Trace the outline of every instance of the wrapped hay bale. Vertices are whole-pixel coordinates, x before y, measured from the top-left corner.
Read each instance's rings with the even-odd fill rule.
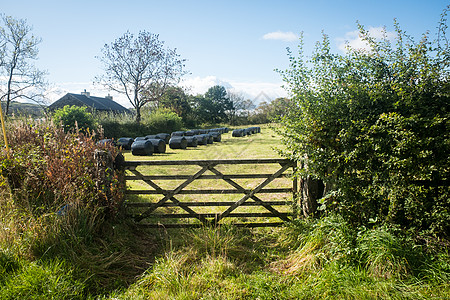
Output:
[[[216,142],[221,142],[221,133],[219,132],[212,132],[211,134],[213,137],[213,141]]]
[[[99,141],[96,143],[99,145],[109,145],[116,146],[116,142],[112,139],[103,139]]]
[[[176,132],[172,132],[171,137],[180,136],[184,136],[185,134],[185,132],[183,131],[174,131]]]
[[[169,141],[169,147],[172,149],[186,149],[187,145],[187,142],[186,137],[182,136],[173,136]]]
[[[158,133],[156,136],[156,138],[162,139],[164,140],[166,144],[168,144],[170,139],[171,135],[167,133]]]
[[[186,136],[187,143],[187,147],[197,147],[198,143],[197,138],[194,136]]]
[[[153,145],[151,141],[147,140],[135,140],[133,144],[131,146],[131,151],[133,155],[139,156],[143,156],[152,155],[153,153]]]
[[[207,133],[209,134],[204,134],[206,135],[208,139],[207,143],[209,144],[213,144],[214,140],[214,138],[212,134],[213,133]]]
[[[126,137],[123,137],[118,139],[117,144],[118,146],[125,150],[131,150],[131,145],[133,144],[134,140],[134,139]]]
[[[162,139],[148,139],[152,144],[153,145],[153,149],[154,153],[165,153],[166,151],[166,144],[164,140]]]
[[[232,136],[233,137],[243,137],[244,135],[244,129],[235,129],[234,131],[233,129]]]
[[[200,135],[195,135],[194,137],[198,138],[197,139],[198,146],[199,145],[207,145],[208,141],[208,139],[207,135],[202,134]]]

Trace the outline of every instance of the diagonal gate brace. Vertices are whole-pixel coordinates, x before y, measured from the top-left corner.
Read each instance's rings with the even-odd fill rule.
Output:
[[[132,173],[151,186],[160,193],[164,195],[162,199],[153,205],[139,216],[134,219],[139,222],[150,215],[154,210],[161,206],[170,199],[173,202],[192,215],[206,225],[210,223],[203,217],[173,197],[199,177],[211,167],[211,165],[205,165],[196,173],[173,190],[168,192],[165,191],[152,181],[148,179],[144,179],[144,176],[135,170],[131,170]]]

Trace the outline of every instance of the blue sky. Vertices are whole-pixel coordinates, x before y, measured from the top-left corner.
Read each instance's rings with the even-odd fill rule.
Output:
[[[101,55],[101,49],[105,43],[110,43],[128,30],[134,33],[144,30],[158,34],[168,47],[177,48],[178,53],[187,60],[186,67],[190,73],[183,83],[190,88],[191,93],[203,93],[213,84],[221,84],[249,98],[255,98],[262,92],[272,98],[286,95],[281,87],[282,81],[274,69],[285,69],[288,65],[286,47],[294,48],[299,44],[295,36],[303,31],[306,54],[310,53],[316,41],[320,40],[323,31],[330,36],[334,51],[338,52],[340,44],[346,40],[352,42],[357,20],[367,28],[386,26],[388,31],[393,29],[393,19],[397,19],[403,29],[418,39],[427,29],[434,33],[442,11],[450,1],[434,0],[420,1],[416,0],[340,1],[321,0],[309,1],[233,1],[140,1],[136,0],[120,1],[109,0],[47,1],[0,0],[0,12],[15,18],[27,19],[29,25],[33,26],[33,33],[41,38],[39,59],[35,64],[49,72],[48,80],[53,86],[53,92],[50,96],[52,102],[67,92],[78,93],[85,89],[98,96],[108,93],[92,85],[93,78],[103,72],[96,56]],[[129,107],[124,98],[113,94],[116,100]]]

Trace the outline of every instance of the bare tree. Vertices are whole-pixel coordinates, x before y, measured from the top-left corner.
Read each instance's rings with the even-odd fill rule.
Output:
[[[110,44],[106,44],[102,49],[103,56],[99,58],[104,66],[105,74],[101,76],[96,77],[96,81],[105,86],[111,90],[125,95],[136,110],[136,121],[140,123],[141,115],[141,108],[148,103],[159,99],[169,85],[176,84],[185,73],[184,68],[184,64],[185,60],[180,58],[175,50],[164,48],[164,42],[159,40],[159,35],[153,34],[145,31],[141,31],[136,38],[132,33],[128,32]]]
[[[247,99],[245,99],[244,95],[241,93],[232,92],[228,91],[229,98],[232,103],[233,103],[232,108],[232,109],[228,111],[229,117],[229,119],[232,125],[235,125],[237,120],[236,120],[238,116],[248,118],[250,110],[252,110],[256,108],[256,106],[251,100]]]
[[[32,61],[37,59],[38,53],[38,49],[41,39],[36,37],[32,34],[32,28],[27,24],[26,20],[20,19],[15,19],[9,16],[1,15],[0,34],[0,84],[1,100],[6,102],[5,111],[5,115],[8,115],[11,101],[21,98],[31,100],[38,103],[45,102],[44,92],[47,85],[45,78],[47,72],[39,70],[33,65]]]

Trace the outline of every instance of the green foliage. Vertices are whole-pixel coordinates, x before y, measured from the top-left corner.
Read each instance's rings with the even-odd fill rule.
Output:
[[[291,101],[286,98],[277,98],[270,102],[264,101],[259,104],[254,113],[251,114],[248,118],[249,123],[254,124],[262,124],[277,121],[285,115],[289,110],[291,105]]]
[[[225,122],[229,121],[226,113],[233,109],[233,103],[230,99],[225,88],[225,87],[217,85],[208,89],[204,96],[203,95],[199,95],[190,98],[193,106],[193,110],[198,119],[199,123],[203,123],[216,124],[221,122]]]
[[[438,41],[432,41],[425,33],[417,43],[395,24],[396,44],[392,45],[385,31],[384,38],[376,40],[360,25],[360,37],[366,42],[368,49],[349,49],[344,55],[331,53],[329,39],[325,34],[309,60],[305,58],[300,44],[298,58],[289,51],[290,69],[280,72],[292,95],[293,106],[282,119],[282,135],[289,150],[284,154],[303,163],[305,173],[323,179],[329,187],[333,187],[337,191],[322,201],[324,212],[338,211],[355,224],[368,224],[372,222],[389,222],[414,231],[422,231],[448,237],[450,230],[450,201],[448,185],[450,167],[448,157],[450,142],[449,48],[446,37],[445,16],[439,25],[440,35]]]
[[[73,270],[69,269],[63,262],[57,261],[52,262],[40,263],[39,262],[29,263],[24,262],[22,266],[6,277],[0,288],[0,299],[85,299],[84,290],[84,283],[73,278]]]
[[[141,122],[137,123],[132,115],[118,115],[106,113],[100,113],[95,116],[96,120],[102,128],[104,137],[113,138],[129,137],[134,138],[139,136],[143,136],[160,133],[172,133],[170,132],[181,130],[184,124],[183,123],[182,118],[175,113],[168,109],[163,108],[154,110],[142,109]]]
[[[95,182],[97,178],[94,155],[96,149],[105,149],[111,152],[114,158],[118,150],[108,145],[97,145],[92,135],[88,135],[78,132],[66,133],[60,128],[48,122],[37,123],[21,120],[9,124],[8,133],[8,139],[12,151],[10,159],[6,157],[6,153],[1,153],[2,158],[0,168],[3,183],[7,183],[12,193],[16,205],[25,210],[33,212],[39,215],[43,213],[52,212],[65,205],[88,207],[93,207],[105,205],[111,213],[115,211],[120,201],[107,203],[105,194],[97,190]]]
[[[167,109],[159,109],[149,113],[147,112],[143,112],[142,117],[142,122],[148,129],[149,133],[159,133],[164,132],[169,133],[180,130],[183,126],[182,118],[174,112]]]
[[[57,124],[61,123],[63,126],[66,132],[71,130],[78,129],[85,131],[89,129],[94,129],[94,120],[92,114],[86,111],[87,107],[71,106],[67,105],[60,109],[56,110],[53,114],[53,119]]]
[[[159,107],[167,109],[174,112],[181,117],[184,123],[189,122],[192,118],[192,109],[188,100],[188,96],[185,92],[181,87],[168,87],[164,93],[159,101]]]
[[[340,216],[334,215],[318,220],[310,219],[298,221],[287,228],[277,229],[247,230],[232,228],[204,228],[180,232],[169,233],[170,241],[164,253],[157,257],[154,264],[131,286],[125,291],[111,294],[109,299],[157,299],[163,297],[174,299],[374,299],[414,299],[445,298],[449,296],[449,255],[444,251],[426,251],[396,230],[385,227],[355,229]]]

